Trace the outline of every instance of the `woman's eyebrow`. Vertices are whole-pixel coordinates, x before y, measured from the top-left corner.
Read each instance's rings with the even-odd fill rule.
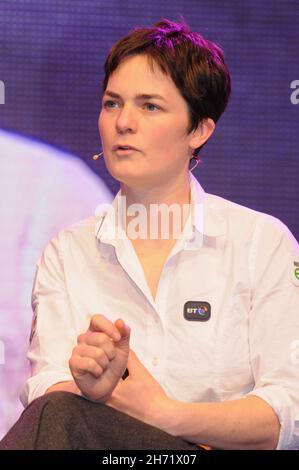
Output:
[[[137,99],[159,99],[164,101],[167,102],[165,98],[162,96],[158,94],[139,94],[134,97]],[[110,90],[106,90],[104,94],[114,98],[121,99],[122,99],[120,95]]]

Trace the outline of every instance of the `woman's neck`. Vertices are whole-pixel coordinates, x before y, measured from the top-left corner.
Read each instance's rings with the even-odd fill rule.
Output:
[[[157,186],[148,188],[137,188],[131,187],[121,184],[121,195],[125,196],[126,214],[126,228],[128,237],[133,239],[128,228],[133,226],[136,227],[137,221],[136,216],[139,210],[139,224],[146,224],[146,230],[141,226],[139,232],[141,235],[136,238],[141,240],[146,232],[146,239],[151,239],[153,234],[160,239],[165,239],[165,230],[163,233],[162,226],[165,229],[165,224],[169,226],[168,239],[179,235],[183,229],[190,210],[190,184],[189,173],[184,179],[173,181],[168,181],[166,185]],[[132,208],[133,204],[138,204],[136,207],[137,213],[133,211],[128,213],[128,209]],[[164,207],[164,211],[160,211],[159,206]]]

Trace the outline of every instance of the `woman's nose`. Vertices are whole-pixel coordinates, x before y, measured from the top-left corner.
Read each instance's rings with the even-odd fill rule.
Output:
[[[116,121],[116,125],[117,131],[121,133],[129,131],[130,132],[136,132],[137,126],[136,115],[133,109],[124,106],[121,110],[118,116]]]

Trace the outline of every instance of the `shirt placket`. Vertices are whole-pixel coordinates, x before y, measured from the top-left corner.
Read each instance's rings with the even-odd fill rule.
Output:
[[[165,368],[166,346],[167,342],[166,333],[167,329],[166,327],[169,296],[171,281],[171,267],[167,261],[164,266],[159,282],[155,303],[155,309],[151,309],[148,305],[149,310],[147,317],[147,341],[146,345],[147,357],[147,366],[148,368],[156,378],[159,378],[159,382],[163,385],[165,374]]]

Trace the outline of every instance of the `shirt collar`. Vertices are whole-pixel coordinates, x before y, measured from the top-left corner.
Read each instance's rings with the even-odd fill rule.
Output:
[[[205,236],[210,237],[217,237],[225,234],[227,229],[226,222],[223,212],[223,207],[220,207],[218,202],[219,200],[217,196],[213,196],[205,192],[201,185],[190,171],[190,178],[192,213],[192,222],[194,227]]]
[[[185,242],[185,248],[190,249],[196,249],[200,247],[205,239],[218,237],[226,234],[226,220],[220,209],[219,204],[217,204],[217,197],[207,194],[193,174],[189,171],[191,198],[191,210],[183,231],[182,236]],[[96,214],[99,218],[95,228],[95,237],[101,242],[116,246],[119,240],[128,238],[125,233],[123,221],[121,219],[123,199],[120,189],[111,204],[104,204],[97,207]]]
[[[120,210],[122,201],[121,196],[121,190],[119,190],[111,204],[100,204],[96,210],[96,214],[99,218],[95,228],[95,235],[98,240],[104,243],[111,244],[115,247],[119,239],[127,238],[126,236],[120,214],[122,214]]]

